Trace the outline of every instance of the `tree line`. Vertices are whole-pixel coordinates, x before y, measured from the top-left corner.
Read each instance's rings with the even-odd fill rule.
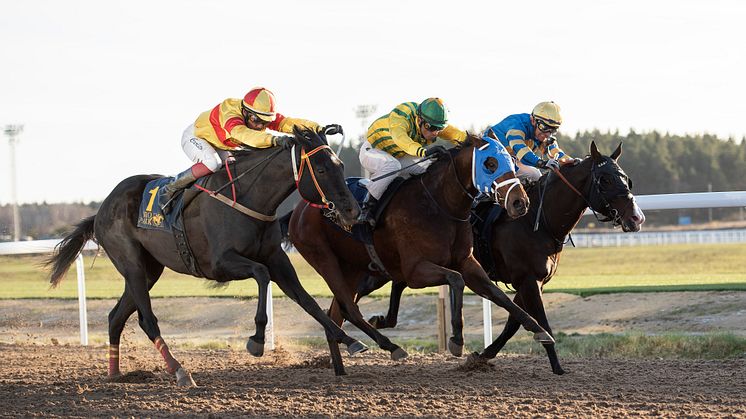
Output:
[[[577,133],[573,136],[559,133],[557,139],[561,149],[575,157],[582,157],[588,154],[590,142],[594,140],[602,153],[610,154],[621,141],[624,148],[620,164],[633,181],[633,193],[637,195],[717,191],[746,191],[746,137],[737,142],[734,138],[720,139],[711,134],[693,135],[677,135],[655,131],[640,133],[633,131],[623,135],[618,132],[602,132],[595,130]],[[58,237],[72,225],[81,219],[95,213],[101,202],[92,202],[87,204],[27,204],[20,206],[22,236],[30,236],[36,239]],[[737,208],[709,210],[705,209],[689,210],[647,211],[648,225],[678,224],[680,217],[689,217],[694,224],[710,221],[737,221],[743,219],[743,211]],[[354,144],[348,144],[339,151],[340,158],[345,162],[345,176],[360,176],[361,168],[358,156],[358,146],[362,138]],[[12,232],[12,209],[10,205],[0,206],[0,240],[8,240]],[[291,210],[299,198],[295,192],[278,210],[279,215]],[[586,227],[595,220],[585,216],[580,227]]]

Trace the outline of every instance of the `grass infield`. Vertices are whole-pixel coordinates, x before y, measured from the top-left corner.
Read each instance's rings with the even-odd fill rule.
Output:
[[[746,244],[700,244],[694,245],[646,246],[610,248],[567,248],[562,254],[562,258],[557,274],[545,288],[545,292],[565,292],[584,296],[602,293],[676,291],[746,291]],[[48,274],[42,266],[43,255],[30,256],[0,256],[0,299],[33,298],[77,298],[77,284],[74,264],[58,288],[49,290]],[[182,275],[167,270],[151,291],[153,297],[211,296],[216,297],[253,297],[258,294],[254,280],[236,281],[224,286],[214,286],[214,282]],[[106,257],[84,256],[87,298],[116,298],[121,295],[124,285],[123,279]],[[305,288],[313,296],[332,296],[322,278],[295,252],[289,256]],[[436,287],[423,290],[413,290],[414,293],[436,293]],[[373,294],[380,296],[388,296],[388,286]],[[275,285],[274,296],[282,296],[281,291]]]

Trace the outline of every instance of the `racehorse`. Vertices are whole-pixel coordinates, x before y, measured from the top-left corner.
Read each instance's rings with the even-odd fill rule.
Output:
[[[489,273],[490,279],[511,285],[516,291],[514,302],[535,318],[544,329],[552,334],[543,305],[542,294],[543,288],[556,272],[566,237],[580,220],[587,207],[591,209],[602,222],[610,221],[615,226],[621,226],[624,232],[638,232],[645,219],[631,192],[632,182],[618,164],[622,149],[621,142],[611,156],[601,155],[593,141],[590,146],[590,155],[576,166],[564,165],[558,172],[547,174],[528,190],[529,197],[534,204],[527,216],[518,219],[502,216],[493,224],[489,237],[480,237],[480,233],[475,229],[475,242],[485,240],[490,252],[477,252],[477,258]],[[501,334],[479,356],[483,359],[492,359],[520,327],[520,320],[511,313]],[[395,326],[399,302],[404,287],[392,287],[390,309],[386,316],[379,316],[371,319],[379,328]],[[554,374],[564,374],[556,353],[554,342],[543,343]],[[360,296],[366,295],[381,286],[370,280],[359,291]],[[486,212],[477,210],[477,216],[486,219]]]
[[[551,337],[529,316],[492,283],[472,254],[472,238],[469,222],[470,208],[479,189],[504,207],[511,218],[527,213],[528,200],[514,173],[511,158],[499,143],[470,135],[463,144],[440,155],[424,174],[405,181],[393,197],[376,225],[373,237],[376,252],[387,274],[386,279],[415,289],[448,284],[454,294],[452,324],[454,335],[449,342],[449,350],[459,356],[463,348],[462,296],[465,285],[478,294],[509,310],[539,341],[552,341]],[[363,244],[325,218],[322,211],[301,201],[289,216],[288,235],[294,246],[325,280],[334,296],[330,310],[331,317],[340,325],[346,319],[374,339],[380,347],[391,352],[392,359],[399,360],[408,354],[364,320],[354,299],[359,283],[368,276],[381,274],[370,267],[371,259]],[[474,173],[482,172],[490,176],[487,186],[475,186]],[[477,152],[492,150],[488,157],[478,164]],[[338,349],[336,343],[329,341],[333,355]]]
[[[302,197],[311,205],[323,207],[337,215],[343,224],[351,225],[361,210],[344,182],[342,163],[326,143],[325,133],[295,128],[292,147],[242,150],[234,152],[236,177],[232,176],[228,166],[209,177],[202,189],[210,193],[189,190],[193,199],[183,210],[183,222],[196,263],[204,277],[221,283],[255,277],[259,291],[255,333],[247,342],[247,350],[254,356],[262,356],[267,321],[266,300],[270,280],[321,324],[330,338],[347,345],[350,355],[367,350],[365,345],[347,335],[326,314],[302,287],[288,257],[281,247],[281,234],[274,214],[279,204],[297,188]],[[136,175],[120,182],[103,202],[97,214],[81,221],[71,233],[59,244],[49,262],[53,266],[49,282],[56,287],[87,241],[93,239],[104,248],[116,268],[125,279],[124,292],[109,315],[109,360],[108,377],[113,380],[120,376],[119,359],[120,336],[127,320],[133,312],[138,311],[139,324],[165,360],[169,373],[175,374],[178,385],[195,385],[190,375],[172,355],[162,337],[151,304],[149,292],[161,275],[165,266],[180,273],[193,274],[183,259],[171,232],[137,228],[139,204],[147,183],[160,176],[152,175]],[[215,192],[215,188],[229,190],[228,185],[235,186],[234,201],[225,195]]]

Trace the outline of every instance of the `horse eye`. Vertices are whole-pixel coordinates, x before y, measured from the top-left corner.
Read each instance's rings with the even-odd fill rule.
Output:
[[[490,173],[494,173],[498,168],[499,164],[497,160],[491,157],[485,160],[483,165]]]

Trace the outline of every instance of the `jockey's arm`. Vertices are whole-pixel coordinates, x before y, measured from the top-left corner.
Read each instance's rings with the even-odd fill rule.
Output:
[[[230,131],[230,136],[238,142],[257,148],[267,148],[273,145],[272,141],[274,136],[265,130],[253,130],[242,123],[234,125]],[[312,121],[296,118],[285,117],[278,113],[275,120],[269,124],[267,128],[276,131],[292,134],[294,125],[296,125],[314,129],[318,129],[318,124]]]
[[[303,127],[318,131],[320,125],[315,122],[308,120],[304,119],[287,117],[283,117],[278,114],[278,117],[282,117],[282,120],[277,124],[277,128],[275,128],[270,124],[269,128],[280,132],[287,133],[292,133],[295,126]]]
[[[463,131],[456,127],[452,125],[447,125],[437,136],[454,144],[458,145],[462,143],[466,140],[467,136],[466,132]]]
[[[562,164],[569,162],[575,159],[563,152],[559,147],[556,142],[555,142],[548,146],[547,153],[550,158],[558,160]]]
[[[389,116],[389,129],[393,142],[402,150],[407,154],[413,156],[420,157],[424,156],[425,148],[409,137],[408,122],[404,117],[400,116],[393,111]]]
[[[539,160],[539,157],[526,145],[525,134],[521,129],[511,129],[506,132],[506,135],[509,146],[518,160],[525,164],[535,167]]]

